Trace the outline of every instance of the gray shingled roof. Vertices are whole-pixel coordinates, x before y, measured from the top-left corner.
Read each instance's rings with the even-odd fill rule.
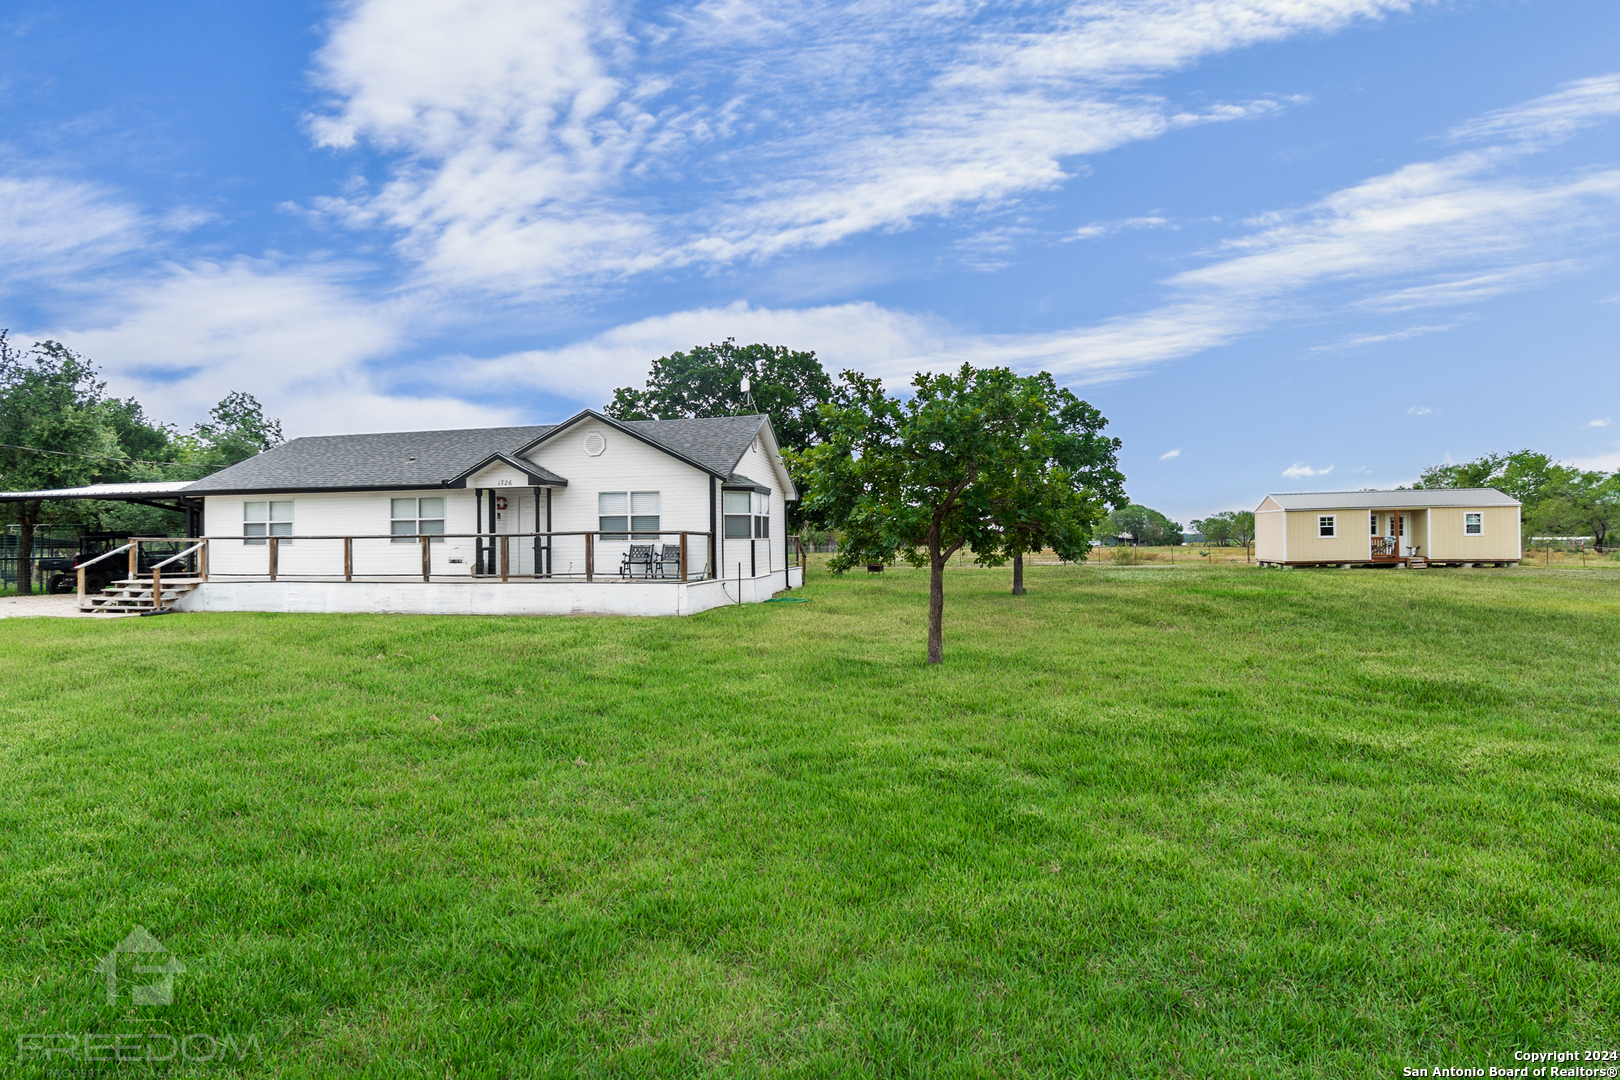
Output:
[[[295,439],[198,481],[186,490],[187,495],[233,492],[400,489],[436,487],[496,452],[509,452],[550,430],[550,425],[486,428],[309,437]]]
[[[1273,499],[1285,510],[1376,509],[1396,508],[1518,506],[1518,501],[1494,488],[1467,488],[1463,489],[1418,489],[1270,494],[1269,498]]]
[[[596,413],[588,410],[563,425],[547,425],[311,437],[295,439],[205,478],[184,489],[187,495],[266,491],[372,490],[438,487],[496,453],[517,454],[560,427]],[[729,476],[767,420],[761,415],[712,418],[644,421],[613,421],[646,439],[723,477]]]

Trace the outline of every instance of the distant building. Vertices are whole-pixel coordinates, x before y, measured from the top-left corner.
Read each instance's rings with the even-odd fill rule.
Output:
[[[1401,490],[1268,494],[1256,510],[1256,561],[1261,565],[1289,566],[1334,565],[1348,566],[1517,565],[1522,556],[1519,502],[1495,488]]]

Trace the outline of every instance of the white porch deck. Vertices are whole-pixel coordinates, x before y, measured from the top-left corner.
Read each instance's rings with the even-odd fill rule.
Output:
[[[176,602],[174,611],[250,611],[300,613],[394,613],[460,615],[587,615],[686,616],[729,604],[761,602],[783,589],[803,587],[803,567],[793,567],[760,576],[686,582],[643,578],[593,581],[532,579],[502,581],[483,579],[416,581],[309,581],[305,580],[207,581]]]

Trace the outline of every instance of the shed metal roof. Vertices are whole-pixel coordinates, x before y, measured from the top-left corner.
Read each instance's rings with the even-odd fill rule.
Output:
[[[1456,489],[1408,489],[1329,492],[1274,493],[1267,496],[1285,510],[1382,509],[1441,507],[1478,507],[1519,506],[1519,501],[1494,488],[1460,488]]]

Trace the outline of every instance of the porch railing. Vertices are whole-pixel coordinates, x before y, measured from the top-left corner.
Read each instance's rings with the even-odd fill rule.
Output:
[[[800,538],[717,540],[715,533],[687,531],[650,533],[606,533],[599,531],[561,531],[501,534],[467,533],[396,536],[391,534],[265,536],[215,536],[182,541],[191,545],[173,554],[176,538],[139,537],[76,566],[79,600],[85,602],[87,569],[111,559],[126,565],[128,582],[143,581],[150,574],[154,607],[161,596],[165,576],[185,575],[193,581],[247,579],[335,581],[374,580],[517,580],[601,582],[643,580],[690,582],[714,579],[723,544],[756,545],[756,557],[765,559],[756,573],[804,567],[807,553]],[[262,549],[262,562],[250,568],[241,556]]]
[[[564,531],[501,533],[390,534],[265,536],[211,536],[206,539],[212,550],[211,579],[251,578],[319,580],[485,580],[598,581],[661,580],[687,582],[713,578],[716,561],[715,534],[688,530],[651,533],[606,533],[599,531]],[[249,570],[243,563],[242,552],[263,548],[263,561]]]

